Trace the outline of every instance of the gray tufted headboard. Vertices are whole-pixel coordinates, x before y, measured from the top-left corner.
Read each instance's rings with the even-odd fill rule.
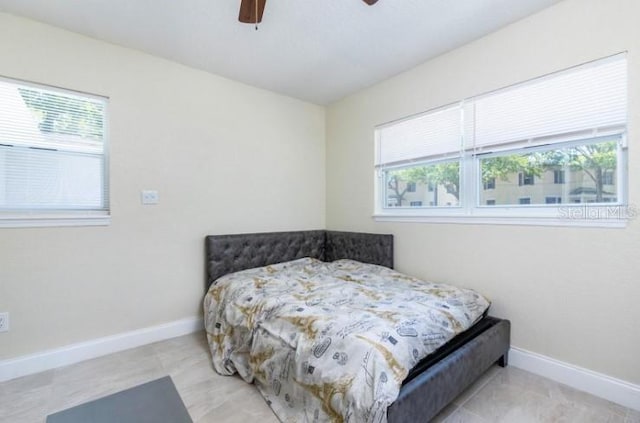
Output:
[[[211,235],[206,237],[207,288],[214,281],[223,275],[242,270],[284,262],[306,257],[310,257],[325,261],[333,261],[339,259],[350,259],[393,268],[393,235],[316,230],[306,231],[262,233],[220,235]]]

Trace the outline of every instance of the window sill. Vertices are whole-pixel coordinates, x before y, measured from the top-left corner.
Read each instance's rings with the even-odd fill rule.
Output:
[[[111,219],[110,215],[87,215],[83,214],[61,215],[41,215],[35,214],[33,215],[22,215],[4,216],[0,215],[0,228],[24,228],[47,227],[76,227],[99,226],[107,226],[111,224]]]
[[[541,226],[566,227],[622,228],[626,228],[629,218],[597,218],[575,217],[577,218],[550,216],[496,216],[462,215],[432,215],[386,214],[374,214],[373,219],[377,222],[404,222],[449,224],[502,225]]]

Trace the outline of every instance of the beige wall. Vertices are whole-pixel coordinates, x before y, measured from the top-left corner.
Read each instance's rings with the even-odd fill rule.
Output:
[[[0,360],[68,344],[202,314],[200,306],[204,288],[204,235],[218,233],[324,228],[325,224],[325,117],[323,108],[201,72],[168,61],[5,14],[0,14],[0,75],[44,83],[109,96],[112,206],[113,221],[109,227],[0,229],[0,311],[11,312],[11,331],[0,335]],[[156,206],[141,206],[139,197],[141,189],[159,189],[160,203]]]
[[[493,301],[492,314],[512,319],[512,345],[635,383],[640,382],[640,222],[632,221],[626,229],[612,229],[401,223],[377,223],[372,220],[374,198],[373,183],[374,142],[373,126],[577,64],[627,50],[630,80],[629,150],[630,202],[640,205],[639,167],[632,165],[640,161],[640,2],[633,0],[566,0],[557,5],[334,104],[327,110],[327,226],[331,229],[389,232],[396,235],[396,264],[401,271],[430,279],[474,288],[488,295]]]
[[[250,87],[157,58],[0,13],[0,74],[110,96],[112,223],[110,227],[78,228],[0,229],[0,311],[11,311],[11,332],[0,334],[0,360],[199,314],[203,285],[203,236],[208,233],[318,228],[325,227],[325,117],[323,108]],[[633,0],[566,0],[556,6],[328,107],[326,123],[326,212],[328,228],[395,233],[396,237],[396,263],[400,270],[426,278],[476,288],[493,299],[493,313],[513,320],[513,345],[640,384],[640,304],[640,225],[636,220],[623,230],[567,228],[377,223],[373,222],[373,126],[384,122],[624,50],[629,50],[630,78],[630,163],[640,162],[640,26],[635,22],[640,14],[640,4]],[[140,206],[140,189],[159,189],[160,205]],[[630,166],[630,202],[640,204],[637,167]]]

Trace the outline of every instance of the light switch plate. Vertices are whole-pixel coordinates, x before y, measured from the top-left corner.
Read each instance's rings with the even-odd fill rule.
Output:
[[[143,190],[141,193],[141,201],[143,205],[153,205],[158,204],[159,200],[158,190]]]
[[[9,331],[9,313],[7,312],[2,312],[4,313],[0,313],[0,332],[5,332]]]

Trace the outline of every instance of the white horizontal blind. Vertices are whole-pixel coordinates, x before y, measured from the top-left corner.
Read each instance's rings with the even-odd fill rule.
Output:
[[[89,95],[28,84],[6,79],[0,79],[0,211],[9,213],[58,211],[107,212],[109,201],[105,150],[106,134],[106,99]]]
[[[423,160],[459,155],[461,150],[462,142],[462,134],[461,107],[457,105],[430,112],[398,122],[388,124],[377,129],[378,145],[378,155],[376,161],[378,167],[408,163]]]
[[[473,146],[477,149],[486,149],[491,146],[514,144],[539,145],[562,141],[567,135],[580,133],[595,136],[613,130],[624,131],[627,118],[627,75],[626,56],[622,54],[517,85],[470,100],[472,104],[474,121],[471,140],[467,140],[467,147]]]

